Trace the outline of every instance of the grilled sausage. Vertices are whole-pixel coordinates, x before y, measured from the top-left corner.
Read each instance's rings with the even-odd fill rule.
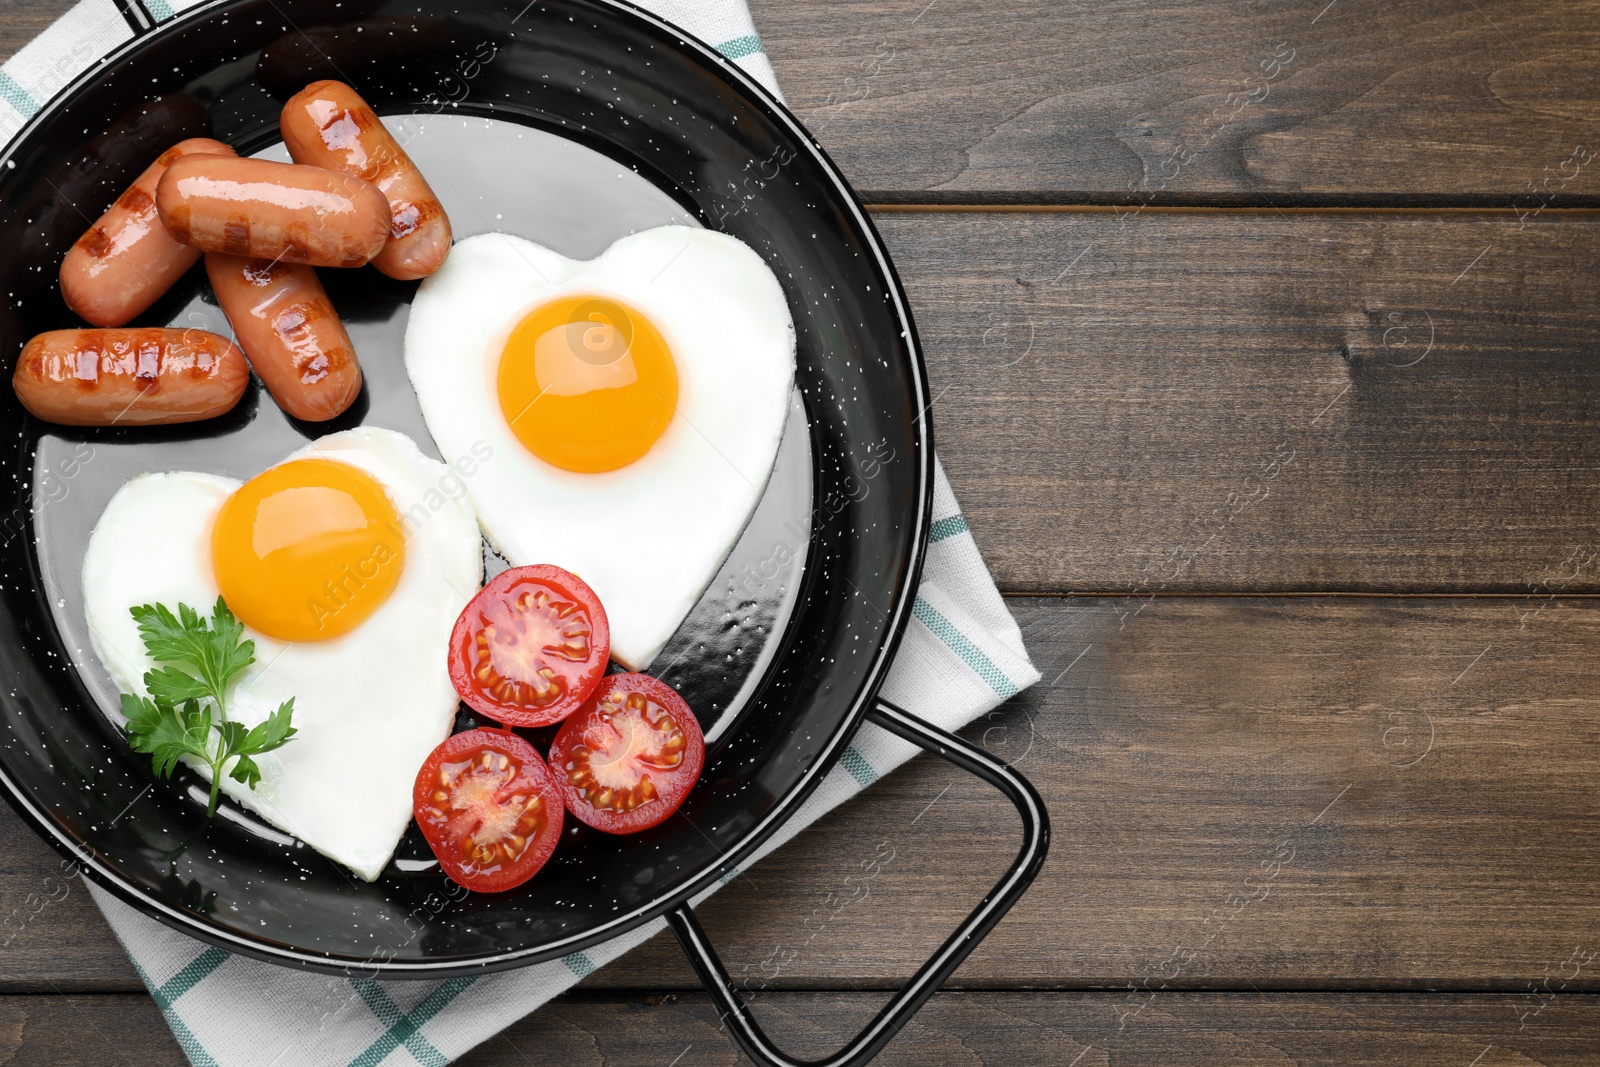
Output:
[[[210,138],[192,138],[178,143],[159,156],[69,250],[60,269],[61,293],[69,308],[90,324],[103,327],[123,326],[149,307],[200,259],[200,250],[174,241],[159,221],[155,198],[158,181],[171,163],[183,155],[198,154],[234,155],[232,148]]]
[[[170,163],[157,186],[157,206],[162,222],[175,240],[207,251],[288,263],[354,268],[365,264],[382,249],[390,230],[388,203],[381,191],[361,179],[314,167],[249,158],[192,155]]]
[[[128,426],[195,422],[225,413],[237,404],[249,380],[249,368],[241,351],[225,337],[197,329],[117,328],[57,330],[37,335],[24,348],[14,372],[13,385],[18,398],[30,413],[48,422],[78,426]]]
[[[451,250],[451,227],[441,204],[422,175],[372,109],[353,88],[341,82],[327,80],[314,82],[288,101],[281,114],[280,129],[293,160],[357,177],[376,185],[387,198],[391,221],[388,242],[372,262],[385,275],[401,280],[414,280],[435,272]]]
[[[279,405],[292,417],[317,423],[341,415],[356,399],[362,384],[361,371],[351,341],[312,267],[208,253],[205,266],[214,291],[251,365]]]

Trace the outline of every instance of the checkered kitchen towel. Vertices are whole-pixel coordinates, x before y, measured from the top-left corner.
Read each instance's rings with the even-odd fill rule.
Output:
[[[93,889],[94,896],[147,984],[185,1052],[197,1067],[442,1066],[665,928],[659,920],[602,945],[557,961],[497,975],[426,982],[327,977],[253,961],[198,943]],[[971,538],[942,469],[937,471],[930,547],[911,622],[882,691],[883,697],[947,729],[957,730],[1040,678]],[[110,0],[84,0],[0,69],[0,143],[12,136],[38,107],[93,61],[128,38],[126,27]],[[779,847],[806,826],[921,750],[868,723],[814,795],[750,863]],[[640,0],[645,6],[710,43],[776,94],[776,82],[743,0]],[[147,0],[151,11],[164,18],[192,3]]]

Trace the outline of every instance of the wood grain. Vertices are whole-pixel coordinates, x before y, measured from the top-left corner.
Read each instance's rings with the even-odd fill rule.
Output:
[[[1192,1065],[1334,1065],[1401,1062],[1419,1067],[1577,1067],[1593,1063],[1600,1026],[1600,1003],[1592,996],[1560,996],[1522,1030],[1514,1001],[1502,996],[1313,994],[1167,994],[1134,1017],[1114,994],[947,993],[936,996],[875,1062],[883,1067],[952,1063],[984,1067],[1188,1067]],[[747,1063],[732,1046],[704,995],[565,997],[520,1020],[458,1060],[462,1067],[526,1067],[531,1064],[726,1067]],[[111,1062],[156,1067],[185,1067],[187,1062],[149,998],[134,996],[0,997],[0,1061],[39,1067],[100,1067]],[[776,993],[759,999],[755,1009],[777,1039],[798,1056],[824,1055],[871,1015],[878,997],[848,993]]]
[[[147,996],[134,996],[62,996],[0,997],[0,1063],[12,1063],[29,1067],[106,1067],[115,1063],[145,1067],[190,1067],[154,1002]]]
[[[4,0],[0,5],[0,64],[10,59],[21,48],[74,6],[77,0]]]
[[[61,857],[20,820],[8,804],[0,802],[0,992],[45,993],[114,991],[138,991],[143,989],[135,970],[91,898],[81,878],[62,866]]]
[[[938,450],[997,581],[1008,592],[1152,593],[1309,591],[1571,593],[1600,590],[1594,500],[1600,489],[1600,291],[1588,281],[1600,268],[1600,220],[1482,215],[1281,214],[1265,213],[885,213],[877,219],[908,289],[928,361]]]
[[[1089,3],[1013,0],[975,5],[923,0],[831,0],[802,4],[757,0],[751,6],[789,101],[855,183],[873,200],[1030,200],[1223,203],[1507,203],[1554,173],[1579,145],[1600,148],[1600,104],[1590,72],[1600,52],[1593,0],[1540,3],[1352,0],[1273,5],[1237,0],[1199,5],[1129,0]],[[1563,203],[1594,203],[1600,190],[1592,166],[1550,187]]]
[[[1566,992],[1600,990],[1600,966],[1588,962],[1559,980],[1573,954],[1600,952],[1600,799],[1592,785],[1600,744],[1600,606],[1592,600],[1162,598],[1152,601],[1027,599],[1011,601],[1045,681],[966,733],[1017,764],[1044,794],[1056,839],[1040,881],[953,979],[962,988],[1317,990],[1493,991],[1530,996],[1548,980]],[[732,971],[753,989],[893,987],[911,973],[996,877],[1016,847],[1008,809],[984,786],[932,760],[920,759],[821,821],[699,909]],[[2,954],[8,991],[138,989],[80,885],[29,923]],[[662,937],[588,979],[589,988],[692,989],[696,985],[674,942]],[[0,823],[0,916],[20,907],[56,862],[9,814]]]
[[[885,1067],[955,1064],[1003,1067],[1101,1067],[1215,1065],[1402,1063],[1443,1067],[1494,1067],[1592,1063],[1600,1042],[1600,1005],[1591,997],[1559,999],[1521,1032],[1516,1009],[1501,997],[1170,994],[1134,1017],[1114,994],[939,994],[874,1062]],[[681,1055],[676,1067],[746,1064],[718,1028],[715,1012],[701,994],[672,999],[566,1000],[524,1020],[461,1061],[464,1067],[493,1067],[553,1062],[580,1064],[668,1064]],[[755,1008],[776,1039],[794,1055],[813,1057],[830,1053],[869,1018],[881,998],[844,993],[787,993],[765,997]]]

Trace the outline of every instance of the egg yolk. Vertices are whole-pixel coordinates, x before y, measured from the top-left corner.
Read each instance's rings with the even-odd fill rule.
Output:
[[[220,507],[211,533],[213,568],[222,598],[242,623],[269,637],[284,641],[319,641],[348,633],[370,616],[393,593],[403,567],[404,535],[395,509],[381,484],[365,471],[341,462],[310,457],[274,466],[246,482]]]
[[[658,328],[644,315],[609,298],[577,295],[555,299],[532,310],[512,330],[502,350],[497,384],[500,407],[518,440],[537,457],[561,469],[583,473],[611,471],[628,465],[643,457],[671,423],[678,397],[678,375],[673,356]]]

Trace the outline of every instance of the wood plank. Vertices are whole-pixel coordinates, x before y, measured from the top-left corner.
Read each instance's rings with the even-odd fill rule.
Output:
[[[1600,150],[1600,108],[1589,73],[1600,55],[1594,0],[1529,5],[1495,0],[1464,6],[1445,0],[1358,0],[1271,6],[1240,0],[1201,6],[1126,0],[1064,5],[1045,0],[1001,0],[978,7],[918,0],[756,0],[752,10],[789,101],[870,201],[1096,202],[1533,205],[1553,194],[1556,205],[1600,204],[1593,151]],[[70,6],[70,0],[6,0],[0,7],[0,60],[7,57]]]
[[[103,1067],[114,1064],[136,1064],[143,1067],[190,1067],[154,1001],[145,995],[127,996],[0,996],[0,1061],[38,1067]]]
[[[875,1062],[885,1067],[947,1063],[1066,1067],[1298,1064],[1306,1066],[1385,1062],[1432,1067],[1559,1067],[1590,1064],[1600,1050],[1600,1003],[1592,996],[1554,997],[1524,1027],[1516,999],[1502,996],[1313,994],[1166,994],[1134,1016],[1116,993],[946,993],[936,995]],[[747,1062],[734,1050],[704,995],[563,998],[514,1024],[457,1061],[464,1067],[525,1067],[530,1064],[613,1065],[674,1064],[678,1067],[734,1067]],[[0,1056],[38,1067],[88,1067],[123,1061],[149,1067],[185,1067],[187,1062],[150,999],[136,996],[0,997]],[[798,1057],[825,1054],[871,1014],[878,997],[832,992],[768,994],[755,1007],[776,1038]]]
[[[1029,598],[1011,601],[1046,681],[966,732],[1022,767],[1047,799],[1056,834],[1051,858],[1034,888],[953,979],[960,988],[1308,990],[1369,989],[1488,991],[1530,996],[1547,980],[1564,992],[1600,990],[1594,964],[1560,980],[1575,954],[1600,952],[1600,799],[1593,787],[1600,732],[1600,602],[1358,598],[1168,598],[1151,601]],[[909,975],[995,878],[1014,849],[1010,816],[985,786],[922,758],[831,815],[701,907],[703,921],[734,973],[754,989],[892,987]],[[8,991],[138,988],[83,892],[43,911],[3,953]],[[589,988],[692,989],[696,983],[671,940],[661,938],[587,980]],[[56,862],[8,815],[0,823],[0,916],[13,912]]]
[[[1593,0],[1548,3],[1346,0],[1272,6],[1241,0],[1200,5],[1117,0],[1088,4],[1011,0],[976,5],[907,0],[822,0],[804,4],[757,0],[750,5],[790,103],[871,200],[1031,200],[1223,203],[1508,203],[1549,174],[1561,203],[1595,203],[1600,190],[1592,163],[1561,166],[1583,144],[1593,160],[1600,107],[1589,73],[1600,54]]]
[[[1160,998],[1136,1016],[1116,994],[949,994],[937,995],[874,1062],[884,1067],[958,1063],[1015,1067],[1107,1067],[1197,1065],[1402,1063],[1443,1067],[1590,1064],[1600,1052],[1600,1006],[1590,997],[1559,999],[1519,1032],[1518,1009],[1504,997],[1247,994],[1175,994]],[[463,1067],[494,1067],[551,1062],[582,1064],[669,1064],[685,1067],[742,1064],[703,994],[614,1002],[565,999],[521,1021],[462,1060]],[[845,993],[788,993],[765,996],[756,1004],[759,1016],[786,1050],[802,1058],[825,1055],[868,1020],[882,998]]]
[[[143,985],[78,875],[15,814],[8,804],[0,800],[0,993],[143,991]]]
[[[3,0],[0,4],[0,64],[10,59],[16,52],[74,6],[77,0]]]
[[[996,579],[1006,591],[1130,593],[1306,591],[1568,593],[1600,591],[1594,499],[1600,490],[1600,291],[1585,280],[1600,270],[1600,218],[1564,219],[1464,214],[1301,214],[1255,213],[888,213],[877,218],[910,295],[929,365],[938,450]]]

